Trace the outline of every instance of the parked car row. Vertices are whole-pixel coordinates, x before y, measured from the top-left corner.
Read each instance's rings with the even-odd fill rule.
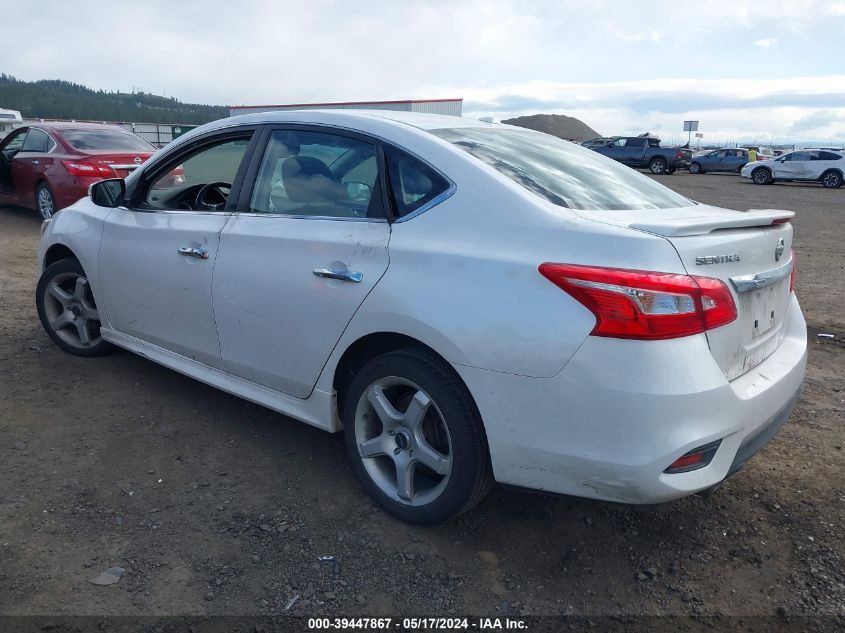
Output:
[[[795,150],[776,156],[761,153],[761,148],[751,146],[706,150],[692,155],[688,148],[661,148],[658,140],[651,137],[604,137],[584,141],[581,145],[635,168],[646,168],[655,174],[671,174],[679,168],[687,167],[691,174],[705,174],[709,172],[736,173],[760,185],[781,181],[820,182],[825,188],[839,188],[845,181],[845,150],[833,148],[819,148]]]

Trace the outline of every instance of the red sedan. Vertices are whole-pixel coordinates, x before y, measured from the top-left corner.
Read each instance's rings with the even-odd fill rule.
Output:
[[[106,178],[123,178],[149,158],[157,149],[142,138],[120,127],[99,124],[66,122],[37,124],[17,129],[0,142],[0,204],[11,204],[37,210],[45,220],[50,218],[54,212],[75,202],[86,195],[91,184]]]

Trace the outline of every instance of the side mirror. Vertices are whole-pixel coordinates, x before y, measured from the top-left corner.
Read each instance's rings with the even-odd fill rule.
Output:
[[[123,203],[125,197],[126,189],[125,183],[123,179],[108,179],[92,184],[89,188],[89,195],[93,203],[98,206],[110,208],[115,208],[119,206]]]
[[[349,199],[355,202],[368,202],[371,196],[371,187],[365,183],[355,182],[348,182],[346,185]]]

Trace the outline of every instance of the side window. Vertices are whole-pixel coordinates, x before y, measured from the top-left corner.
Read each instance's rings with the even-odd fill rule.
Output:
[[[27,130],[22,130],[13,133],[5,139],[5,143],[2,147],[2,152],[7,158],[7,159],[12,157],[20,150],[24,143],[27,134]]]
[[[614,147],[623,147],[625,146],[628,139],[624,138],[619,138],[614,141],[613,144]]]
[[[839,160],[843,157],[838,154],[832,152],[826,151],[819,151],[817,157],[814,157],[814,160],[821,160],[826,161]]]
[[[373,143],[331,133],[289,130],[276,130],[271,135],[258,172],[249,207],[249,213],[315,217],[358,218],[384,218],[384,213],[376,147]]]
[[[726,151],[722,150],[723,151],[719,151],[715,152],[711,155],[713,158],[720,159],[724,158],[726,155]]]
[[[172,166],[170,170],[156,178],[149,186],[143,196],[143,207],[147,209],[221,211],[225,208],[232,184],[235,179],[252,135],[251,131],[242,137],[232,137],[202,145],[194,151],[180,157],[177,164]]]
[[[433,169],[415,158],[391,146],[386,146],[385,150],[388,166],[388,170],[391,193],[398,217],[402,217],[412,213],[449,189],[450,183]]]
[[[21,150],[23,152],[35,152],[42,153],[47,152],[50,144],[50,137],[43,131],[36,128],[32,128],[27,135]]]

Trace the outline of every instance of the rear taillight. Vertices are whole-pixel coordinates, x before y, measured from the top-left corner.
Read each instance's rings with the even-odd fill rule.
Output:
[[[683,154],[681,150],[678,150],[676,153],[676,159],[681,159],[683,156]]]
[[[796,276],[797,267],[797,263],[795,255],[794,250],[791,250],[791,258],[792,266],[790,274],[790,278],[789,287],[790,292],[794,291],[795,280]]]
[[[736,306],[727,285],[719,279],[668,273],[551,263],[545,263],[538,266],[541,274],[592,311],[597,323],[590,334],[607,337],[652,340],[676,338],[701,333],[732,322],[737,316]]]
[[[69,175],[73,176],[90,177],[101,177],[106,178],[115,176],[114,172],[109,166],[90,163],[82,161],[65,160],[61,162],[67,170]]]

